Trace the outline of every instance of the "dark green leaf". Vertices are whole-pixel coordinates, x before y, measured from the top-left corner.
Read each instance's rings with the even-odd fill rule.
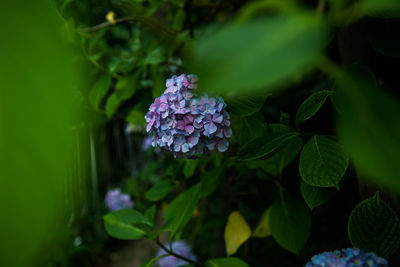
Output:
[[[296,125],[297,125],[302,122],[307,120],[317,113],[317,111],[321,108],[328,96],[332,94],[332,91],[328,91],[324,90],[325,91],[320,91],[313,94],[304,101],[299,108],[296,114]]]
[[[207,267],[249,267],[249,265],[240,259],[238,258],[232,257],[229,257],[225,258],[214,258],[207,261],[205,265]]]
[[[161,181],[156,184],[146,192],[145,196],[148,200],[153,201],[158,201],[162,199],[167,195],[173,190],[175,186],[169,181]]]
[[[196,160],[187,159],[186,161],[185,159],[185,164],[183,169],[183,173],[186,179],[192,177],[196,169],[198,161]]]
[[[321,187],[337,187],[339,182],[345,173],[349,162],[349,158],[338,143],[326,137],[315,135],[309,140],[302,150],[300,158],[299,167],[300,174],[303,180],[310,185]]]
[[[173,238],[178,232],[182,230],[189,221],[195,209],[200,198],[200,195],[202,186],[201,182],[187,190],[182,193],[170,203],[165,213],[165,217],[166,221],[170,223],[169,227],[171,230],[171,238]]]
[[[152,228],[152,225],[145,216],[144,216],[139,212],[135,210],[129,209],[121,209],[108,214],[103,217],[104,221],[105,228],[108,234],[115,238],[122,239],[139,239],[145,237],[146,233],[144,230],[139,227],[135,227],[134,224],[144,224]]]
[[[395,212],[384,202],[380,198],[377,192],[374,197],[363,201],[354,208],[350,216],[348,226],[349,238],[353,246],[367,251],[371,251],[382,257],[388,258],[396,251],[400,244],[400,222]]]
[[[277,16],[229,25],[199,41],[194,48],[194,59],[187,63],[193,63],[193,72],[199,75],[202,88],[220,93],[232,91],[245,91],[255,90],[280,83],[289,81],[293,76],[310,69],[324,48],[327,31],[321,20],[310,14],[293,14],[284,16]]]
[[[339,75],[335,85],[336,91],[336,101],[340,106],[342,116],[339,117],[338,124],[339,131],[344,148],[348,151],[357,168],[377,183],[391,188],[400,191],[400,178],[399,180],[400,166],[399,162],[400,156],[400,129],[399,125],[400,111],[400,106],[397,100],[393,97],[378,89],[376,81],[371,72],[364,68],[355,65],[354,67],[347,69]]]
[[[301,180],[300,187],[300,191],[303,198],[309,207],[311,209],[315,209],[314,208],[323,204],[331,198],[337,191],[337,190],[333,188],[315,187],[308,184]]]
[[[91,104],[96,110],[99,109],[101,103],[103,99],[106,95],[110,88],[111,84],[111,77],[107,75],[102,75],[95,83],[90,90],[89,95],[89,100]]]
[[[252,93],[254,94],[250,94],[233,96],[225,98],[225,99],[227,103],[229,113],[232,114],[242,117],[245,117],[254,114],[254,113],[259,111],[263,105],[268,95],[269,94],[263,93]]]
[[[270,220],[270,226],[271,234],[280,246],[294,253],[298,254],[307,242],[310,230],[311,222],[311,217],[308,208],[301,200],[296,198],[291,194],[281,189],[280,194],[278,198],[271,207]]]
[[[241,148],[238,153],[239,160],[247,160],[256,159],[265,156],[274,151],[283,145],[287,143],[298,134],[291,132],[289,133],[271,133],[264,137],[258,138],[254,140],[249,142],[243,146]]]
[[[285,167],[296,158],[300,151],[303,145],[303,140],[300,136],[296,136],[266,159],[262,160],[258,160],[250,161],[246,164],[250,168],[261,168],[270,175],[274,177],[279,177],[282,173]]]

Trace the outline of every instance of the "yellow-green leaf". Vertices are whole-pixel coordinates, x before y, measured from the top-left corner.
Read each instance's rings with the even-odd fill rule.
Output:
[[[253,233],[253,237],[265,238],[271,235],[270,227],[269,226],[269,222],[271,207],[269,207],[263,214],[256,228]]]
[[[238,211],[234,211],[229,215],[227,224],[225,230],[224,236],[227,255],[231,255],[235,253],[238,249],[251,235],[251,230],[249,226],[245,220]]]

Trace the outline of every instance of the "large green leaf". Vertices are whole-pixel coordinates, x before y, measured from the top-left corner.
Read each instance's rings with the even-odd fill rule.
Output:
[[[151,201],[158,201],[162,199],[171,192],[174,188],[175,187],[174,184],[169,181],[161,181],[157,183],[147,191],[145,195],[146,199],[150,200]]]
[[[245,117],[253,114],[259,111],[263,105],[268,95],[269,94],[263,93],[254,93],[252,94],[242,95],[238,95],[227,97],[224,98],[227,103],[229,113],[232,115],[233,114],[241,117]]]
[[[348,228],[349,238],[353,246],[360,248],[366,251],[370,251],[374,252],[378,255],[387,258],[391,256],[396,251],[400,244],[400,222],[395,212],[384,202],[380,198],[377,192],[375,196],[362,202],[355,207],[352,212],[349,219]]]
[[[310,230],[311,222],[311,217],[308,208],[301,199],[298,199],[283,189],[280,189],[280,194],[276,201],[273,204],[271,208],[269,222],[271,233],[274,238],[280,246],[294,253],[298,254],[307,242]]]
[[[368,178],[372,179],[377,183],[391,188],[400,192],[400,177],[399,179],[400,168],[400,106],[397,100],[393,97],[378,89],[376,81],[371,72],[364,68],[358,66],[354,66],[343,71],[338,77],[335,86],[336,94],[335,100],[341,108],[341,115],[338,120],[338,128],[343,146],[349,153],[357,168],[361,171],[365,173]]]
[[[240,148],[239,153],[238,151],[238,156],[240,160],[248,160],[260,158],[269,154],[273,152],[277,149],[283,145],[287,143],[292,139],[298,135],[294,132],[287,133],[269,133],[267,136],[259,138],[249,142]]]
[[[396,0],[361,0],[360,6],[363,11],[369,15],[382,18],[393,18],[400,17],[400,1]]]
[[[224,175],[223,175],[225,170],[224,166],[220,166],[215,168],[214,168],[207,172],[202,175],[202,188],[201,197],[206,197],[213,193],[218,187]]]
[[[339,182],[345,173],[349,162],[349,158],[338,143],[326,137],[315,135],[309,140],[302,150],[300,158],[299,167],[300,174],[303,180],[310,185],[321,187],[337,187]]]
[[[313,94],[304,101],[299,108],[296,114],[296,125],[297,125],[302,122],[307,120],[310,118],[321,108],[328,96],[332,94],[332,91],[322,90],[324,91],[319,91]]]
[[[182,230],[189,221],[192,216],[193,212],[195,209],[199,200],[202,186],[201,182],[187,190],[182,193],[170,203],[165,213],[165,218],[168,223],[169,221],[169,226],[171,230],[171,238],[175,236],[178,232]]]
[[[232,257],[229,257],[225,258],[215,258],[208,260],[205,264],[206,267],[249,267],[249,265],[240,259],[238,258]]]
[[[146,217],[139,212],[135,210],[129,209],[121,209],[108,214],[103,217],[105,228],[108,234],[115,238],[122,239],[137,239],[144,238],[147,233],[142,226],[147,225],[146,229],[152,228],[153,226]],[[139,226],[135,226],[136,223]]]
[[[194,56],[189,63],[193,64],[193,72],[199,75],[202,88],[220,93],[232,91],[238,91],[247,92],[289,81],[295,75],[310,69],[319,56],[326,43],[327,31],[322,21],[312,14],[292,14],[288,15],[276,16],[240,23],[233,23],[210,35],[198,41],[194,48]]]
[[[331,198],[337,191],[336,189],[332,188],[318,187],[312,186],[301,180],[300,187],[300,191],[303,198],[305,202],[306,202],[310,209],[314,209],[314,208],[323,204]]]

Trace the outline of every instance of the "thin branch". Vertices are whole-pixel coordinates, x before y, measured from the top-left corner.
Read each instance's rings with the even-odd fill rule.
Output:
[[[323,14],[323,13],[325,9],[326,5],[326,0],[319,0],[318,3],[316,10],[316,11],[319,17],[320,16]]]
[[[179,255],[175,253],[171,250],[165,247],[160,241],[158,237],[155,240],[154,238],[154,242],[161,247],[162,251],[163,250],[170,255],[171,255],[182,260],[183,260],[196,266],[200,266],[201,265],[197,262],[183,256]]]
[[[120,23],[132,21],[143,21],[143,19],[139,17],[124,17],[122,18],[116,19],[112,22],[106,22],[96,25],[92,27],[77,30],[83,33],[88,33],[95,32],[103,28],[104,28],[115,25]]]

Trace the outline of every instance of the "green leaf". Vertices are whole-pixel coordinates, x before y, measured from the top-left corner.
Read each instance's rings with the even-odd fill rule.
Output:
[[[323,90],[325,91],[321,91],[314,93],[303,102],[299,108],[296,114],[296,125],[307,120],[316,114],[317,112],[322,106],[326,100],[328,96],[332,94],[332,91],[331,91]]]
[[[202,185],[203,184],[199,183],[198,184],[185,191],[182,193],[170,203],[165,213],[165,217],[166,221],[170,223],[169,226],[171,230],[171,239],[180,231],[184,228],[189,221],[195,209],[200,198],[200,196]]]
[[[270,226],[271,234],[279,245],[291,252],[298,254],[307,242],[310,231],[311,221],[311,217],[307,206],[300,200],[282,189],[280,189],[280,194],[278,198],[271,207],[270,220]]]
[[[357,205],[352,211],[349,219],[348,228],[349,239],[354,247],[357,247],[366,251],[371,251],[382,257],[388,258],[396,252],[400,244],[400,222],[395,212],[384,202],[380,198],[377,192],[374,197],[365,200]]]
[[[319,56],[326,43],[327,31],[322,21],[312,14],[293,14],[289,15],[275,16],[241,23],[231,24],[199,41],[194,48],[194,58],[190,58],[193,67],[193,71],[201,77],[200,84],[202,88],[220,93],[240,91],[247,92],[289,81],[293,76],[310,69]]]
[[[254,140],[249,142],[240,148],[239,153],[238,151],[238,156],[240,160],[247,160],[256,159],[265,156],[274,151],[283,145],[287,143],[297,135],[294,131],[289,133],[271,133],[264,137],[258,138]]]
[[[106,114],[108,118],[111,118],[117,110],[120,104],[120,102],[115,92],[108,97],[106,104]]]
[[[339,182],[345,173],[349,162],[349,158],[338,143],[326,137],[315,135],[309,140],[302,150],[300,158],[299,167],[300,174],[303,180],[310,185],[320,187],[337,187]]]
[[[148,226],[152,228],[153,226],[148,220],[148,219],[139,212],[135,210],[129,209],[121,209],[108,214],[103,217],[105,228],[108,234],[115,238],[122,239],[137,239],[144,238],[147,233],[140,227],[135,227],[134,224],[143,224]]]
[[[89,94],[89,101],[93,107],[97,110],[98,110],[100,106],[103,99],[106,95],[110,89],[111,83],[111,77],[108,75],[102,75],[95,83],[91,88]]]
[[[400,166],[399,162],[400,156],[400,129],[399,125],[400,111],[400,105],[396,99],[378,88],[376,81],[372,73],[365,68],[358,66],[354,66],[343,71],[338,77],[335,85],[336,93],[336,100],[341,108],[341,115],[338,121],[338,128],[343,146],[349,153],[357,169],[366,174],[368,178],[379,184],[400,192],[400,178],[399,180]]]
[[[371,16],[373,16],[381,18],[395,18],[400,17],[400,2],[397,0],[361,0],[360,2],[360,6],[361,10]]]
[[[185,164],[183,169],[183,173],[186,179],[192,177],[196,169],[198,162],[198,160],[185,159]]]
[[[162,181],[157,183],[147,191],[145,195],[146,199],[150,200],[151,201],[158,201],[162,199],[167,195],[175,188],[174,184],[169,181]]]
[[[337,190],[333,188],[329,188],[319,187],[312,186],[301,180],[300,187],[300,191],[303,198],[311,210],[318,206],[322,205],[323,204],[331,198],[337,191]]]
[[[286,166],[290,164],[297,156],[301,150],[303,146],[303,139],[296,135],[293,139],[289,140],[287,144],[285,144],[275,152],[270,155],[267,159],[261,160],[255,160],[246,162],[249,168],[262,168],[266,172],[273,177],[279,177],[282,173]]]
[[[115,92],[119,100],[126,100],[132,97],[138,88],[139,86],[139,76],[140,72],[137,72],[135,75],[125,76],[118,80],[115,87]]]
[[[157,211],[157,209],[155,205],[150,206],[147,210],[146,210],[144,215],[148,220],[150,222],[153,224],[154,224],[155,215]]]
[[[252,94],[238,95],[224,98],[227,104],[227,105],[229,113],[235,115],[242,117],[250,116],[251,115],[259,111],[265,102],[265,101],[269,94],[263,93],[254,93]]]
[[[169,256],[168,254],[163,254],[165,255],[161,255],[151,259],[147,262],[141,265],[141,267],[152,267],[153,263],[160,259],[164,257]]]
[[[205,265],[207,267],[248,267],[250,266],[240,259],[233,257],[228,257],[226,258],[214,258],[207,261]]]

